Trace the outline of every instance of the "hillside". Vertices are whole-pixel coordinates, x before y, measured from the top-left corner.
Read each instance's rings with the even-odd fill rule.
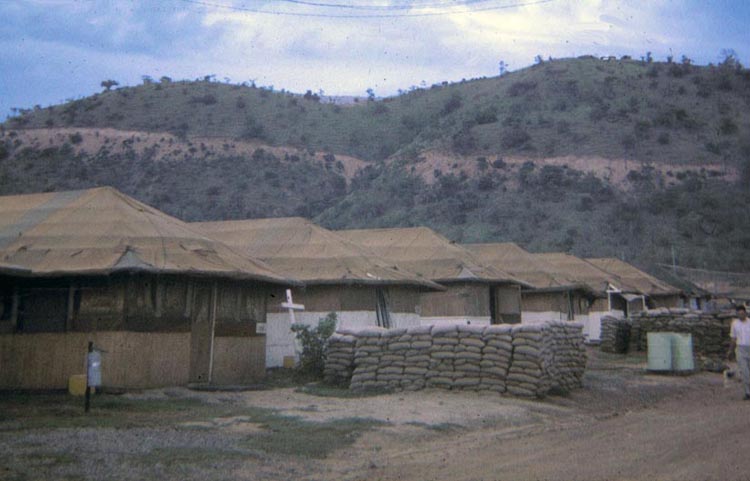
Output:
[[[457,241],[514,241],[531,250],[562,250],[585,256],[617,256],[645,267],[672,260],[673,249],[680,265],[727,270],[750,270],[750,112],[750,73],[730,61],[713,67],[580,58],[546,62],[505,76],[416,89],[386,100],[364,100],[345,106],[322,102],[312,94],[304,96],[267,89],[210,82],[148,82],[140,86],[117,89],[50,108],[30,110],[0,125],[0,194],[112,185],[169,213],[189,220],[298,215],[309,217],[331,228],[429,225]]]
[[[628,159],[666,163],[736,163],[750,148],[750,73],[731,60],[719,66],[705,67],[679,63],[648,63],[630,60],[606,61],[590,58],[549,61],[502,76],[412,90],[400,96],[346,106],[320,102],[316,94],[303,96],[260,88],[211,82],[149,82],[139,86],[121,88],[53,107],[28,111],[6,123],[6,128],[105,127],[131,131],[170,132],[177,136],[228,137],[344,154],[368,160],[382,160],[398,152],[402,157],[415,159],[422,150],[433,148],[459,154],[484,155],[504,155],[520,154],[539,158],[570,155]]]
[[[233,219],[296,215],[311,217],[331,206],[347,194],[347,178],[351,178],[363,162],[343,157],[338,159],[331,155],[227,139],[179,139],[169,134],[98,129],[42,129],[0,132],[0,172],[0,194],[78,189],[109,185],[180,218],[190,221],[221,219]]]

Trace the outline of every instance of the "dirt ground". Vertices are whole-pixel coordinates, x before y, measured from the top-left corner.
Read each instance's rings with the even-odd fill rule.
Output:
[[[742,401],[740,384],[725,385],[720,374],[702,373],[689,376],[668,376],[647,374],[643,356],[606,355],[591,349],[584,388],[570,394],[540,400],[523,400],[483,393],[430,390],[352,398],[346,391],[286,388],[243,392],[197,392],[179,388],[149,391],[96,400],[92,417],[83,417],[69,400],[0,397],[0,479],[148,479],[391,480],[750,480],[750,402]]]

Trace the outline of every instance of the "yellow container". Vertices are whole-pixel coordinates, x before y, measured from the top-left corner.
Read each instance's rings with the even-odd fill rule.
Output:
[[[294,356],[284,356],[283,361],[283,367],[287,369],[291,369],[295,367],[296,362]]]
[[[85,374],[78,374],[70,376],[68,383],[68,390],[71,395],[76,396],[84,396],[86,391],[87,378]]]

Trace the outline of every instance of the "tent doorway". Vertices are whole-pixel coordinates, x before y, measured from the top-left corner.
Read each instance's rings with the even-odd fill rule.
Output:
[[[375,292],[376,296],[376,311],[378,326],[386,328],[391,328],[391,318],[389,304],[389,298],[388,291],[383,288],[377,288]]]
[[[217,285],[202,284],[195,286],[193,302],[193,317],[191,323],[190,370],[189,379],[191,383],[197,383],[206,384],[211,382],[211,376],[212,372],[214,335],[216,315]]]

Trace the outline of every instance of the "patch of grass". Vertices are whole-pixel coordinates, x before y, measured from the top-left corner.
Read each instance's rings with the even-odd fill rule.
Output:
[[[35,467],[52,467],[62,465],[71,465],[78,462],[78,457],[71,453],[65,452],[41,451],[36,451],[32,453],[25,453],[18,456],[19,459],[23,461],[23,464]]]
[[[458,431],[463,429],[463,427],[457,424],[451,423],[445,423],[431,424],[423,422],[413,421],[405,424],[418,427],[442,433],[449,433]]]
[[[297,387],[321,380],[317,377],[308,373],[304,373],[294,369],[276,368],[268,370],[262,384],[270,389],[273,388],[282,388]]]
[[[97,395],[92,398],[91,409],[88,414],[84,413],[83,398],[62,394],[51,394],[5,393],[0,396],[0,411],[3,415],[0,431],[15,430],[90,427],[112,427],[116,428],[163,425],[185,419],[206,418],[218,415],[218,411],[226,408],[209,405],[195,399],[137,400],[111,395]]]
[[[261,422],[267,431],[250,436],[243,444],[247,447],[269,453],[291,455],[312,458],[325,458],[330,453],[353,443],[361,434],[385,423],[377,420],[366,418],[349,418],[323,422],[316,422],[304,420],[298,417],[282,416],[272,411],[266,410],[257,410],[252,416],[255,422]]]
[[[121,429],[143,427],[175,426],[186,421],[200,422],[223,417],[243,417],[245,422],[262,425],[263,431],[249,435],[233,449],[158,449],[148,456],[146,461],[178,465],[184,463],[202,464],[213,459],[231,459],[249,456],[258,451],[274,454],[292,455],[313,458],[323,458],[336,449],[350,445],[363,433],[385,423],[373,419],[351,418],[322,422],[315,422],[292,416],[285,416],[272,409],[253,408],[232,404],[210,404],[194,399],[139,400],[109,395],[99,395],[93,399],[91,412],[86,415],[83,411],[83,399],[63,394],[6,394],[0,395],[0,409],[6,420],[0,426],[0,432],[14,432],[38,429],[49,430],[68,428],[116,428]],[[48,457],[58,464],[73,463],[75,459],[65,454],[49,453]],[[218,425],[206,429],[222,429]]]
[[[315,383],[313,384],[308,384],[297,389],[296,392],[322,397],[349,398],[355,398],[372,397],[390,393],[386,390],[353,391],[345,387],[331,386],[320,383]]]
[[[239,461],[246,460],[253,454],[245,450],[237,450],[202,448],[166,447],[153,449],[149,454],[139,457],[139,461],[146,465],[150,466],[159,463],[169,468],[187,465],[204,465],[221,461],[230,461],[234,460]]]

